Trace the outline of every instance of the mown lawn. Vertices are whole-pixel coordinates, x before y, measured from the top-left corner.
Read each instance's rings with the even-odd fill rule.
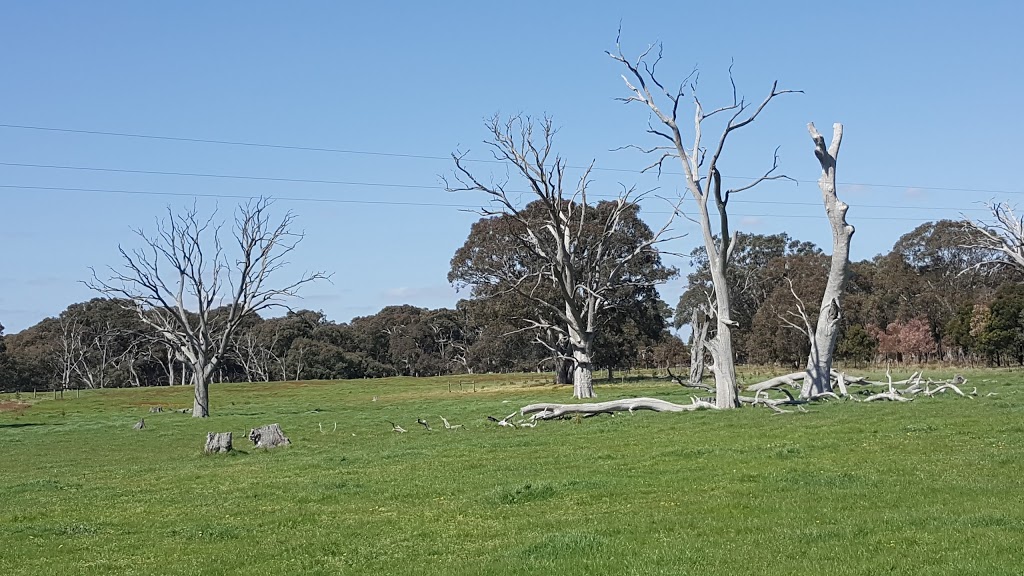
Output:
[[[5,394],[0,415],[0,574],[84,575],[97,574],[565,574],[950,574],[1022,574],[1024,566],[1024,408],[1020,372],[968,372],[979,398],[927,397],[903,404],[830,403],[812,407],[807,414],[773,415],[765,409],[675,414],[642,413],[543,423],[534,429],[506,430],[486,421],[486,415],[501,417],[529,402],[566,400],[569,390],[539,384],[537,377],[474,377],[452,378],[215,385],[211,392],[212,419],[200,420],[178,413],[148,414],[149,406],[191,407],[189,388],[90,391],[58,401],[41,397],[20,408]],[[644,394],[685,403],[689,392],[657,381],[599,386],[600,400]],[[294,445],[269,452],[253,450],[244,436],[250,427],[278,421]],[[234,431],[237,453],[205,457],[200,452],[207,431]],[[441,429],[441,415],[467,428],[453,433]],[[387,419],[401,423],[409,433],[394,434]],[[425,417],[436,429],[428,433],[414,421]],[[144,416],[147,428],[134,432],[131,425]]]

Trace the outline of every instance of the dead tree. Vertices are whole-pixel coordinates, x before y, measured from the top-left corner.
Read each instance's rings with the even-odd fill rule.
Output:
[[[991,255],[968,269],[989,266],[1010,266],[1024,270],[1024,218],[1017,216],[1012,206],[1004,202],[991,202],[986,204],[992,216],[991,221],[977,221],[965,218],[964,238],[961,243],[962,247],[981,249]]]
[[[487,124],[491,139],[487,141],[497,159],[505,164],[526,187],[536,209],[529,212],[517,200],[521,194],[504,182],[485,182],[468,169],[464,154],[453,154],[456,168],[452,182],[445,183],[449,192],[473,191],[483,193],[493,205],[480,211],[482,216],[507,218],[515,247],[510,248],[506,262],[486,264],[486,269],[474,271],[472,283],[494,286],[504,293],[515,292],[533,302],[541,312],[534,318],[522,318],[527,330],[556,332],[567,340],[571,353],[564,354],[539,337],[537,342],[548,347],[552,353],[573,363],[574,398],[594,397],[591,359],[597,330],[606,315],[611,295],[620,288],[650,286],[656,282],[628,272],[632,262],[657,255],[656,245],[667,240],[664,236],[672,220],[659,231],[624,248],[616,244],[626,220],[636,209],[637,201],[631,188],[606,205],[603,212],[588,200],[590,168],[585,169],[572,190],[566,180],[566,161],[554,151],[555,129],[550,117],[536,122],[529,117],[514,116],[505,121],[495,116]],[[527,260],[536,265],[522,266]]]
[[[756,107],[737,95],[734,81],[731,103],[707,112],[696,94],[695,81],[686,86],[689,78],[683,80],[676,90],[669,89],[656,75],[656,68],[661,59],[661,46],[651,46],[635,60],[626,59],[617,41],[615,53],[607,53],[626,68],[623,78],[631,95],[619,99],[626,103],[638,103],[649,109],[660,125],[649,124],[647,132],[661,139],[663,143],[649,148],[635,147],[646,153],[658,155],[658,159],[644,170],[661,169],[665,161],[675,159],[681,163],[686,188],[697,204],[697,222],[701,228],[714,290],[714,308],[710,310],[715,324],[713,337],[707,344],[716,381],[716,403],[719,408],[733,408],[739,405],[731,329],[737,324],[731,319],[731,299],[726,274],[735,238],[730,229],[727,207],[732,195],[748,190],[767,180],[788,178],[774,173],[778,166],[777,149],[771,168],[761,176],[746,184],[732,189],[723,188],[718,164],[730,135],[754,122],[775,97],[795,91],[779,89],[776,81],[767,95]],[[678,123],[680,107],[684,102],[686,88],[690,88],[695,110],[693,121],[692,145],[688,147]],[[707,149],[702,141],[706,121],[720,114],[727,119],[717,140]],[[711,213],[710,203],[715,205],[717,217]],[[657,47],[657,56],[650,56]]]
[[[836,183],[836,165],[843,134],[843,124],[834,123],[831,143],[826,147],[824,138],[816,129],[813,123],[808,123],[808,129],[815,145],[815,154],[821,166],[822,174],[818,181],[826,211],[832,231],[833,250],[828,278],[822,299],[817,322],[813,333],[808,332],[810,351],[807,366],[807,376],[804,380],[800,397],[806,398],[832,391],[830,380],[832,364],[842,310],[841,302],[849,272],[849,259],[851,239],[855,231],[854,227],[846,222],[846,216],[849,206],[837,198]]]
[[[176,354],[184,357],[190,366],[195,389],[193,417],[209,416],[209,384],[229,350],[232,335],[247,316],[282,304],[282,300],[296,296],[301,285],[329,277],[323,272],[309,273],[280,288],[270,287],[270,278],[287,264],[287,258],[304,236],[292,231],[295,216],[289,212],[275,226],[270,219],[270,200],[261,198],[242,205],[236,210],[233,233],[237,248],[236,254],[228,254],[222,243],[222,222],[215,221],[216,213],[203,219],[195,205],[177,215],[168,208],[168,217],[157,222],[157,232],[151,236],[139,229],[134,231],[143,241],[145,247],[132,250],[119,247],[123,262],[120,269],[111,267],[109,279],[101,280],[94,269],[89,286],[109,296],[126,299],[143,322],[154,329]]]

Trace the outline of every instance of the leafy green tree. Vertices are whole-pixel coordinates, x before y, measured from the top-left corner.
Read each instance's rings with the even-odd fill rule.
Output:
[[[488,346],[492,352],[521,350],[535,365],[549,358],[556,369],[574,355],[570,331],[552,310],[584,306],[579,303],[568,305],[565,292],[549,276],[552,266],[533,251],[524,248],[518,238],[531,227],[541,227],[548,215],[544,202],[534,201],[513,217],[505,214],[483,218],[474,224],[465,244],[455,253],[448,279],[459,287],[470,286],[477,318],[488,318],[500,331],[485,329],[477,340],[477,347]],[[588,282],[595,282],[602,278],[601,297],[593,309],[587,355],[590,365],[612,367],[632,364],[639,347],[659,338],[664,327],[667,308],[660,300],[654,286],[675,276],[677,270],[663,265],[659,254],[649,247],[657,236],[639,217],[639,206],[602,202],[581,209],[585,215],[578,230],[579,240],[574,246],[573,265],[588,275]],[[572,301],[592,298],[589,289],[581,283],[571,293]],[[513,337],[511,350],[498,341],[503,337]],[[543,251],[558,250],[542,241]],[[536,346],[548,351],[538,358]],[[617,220],[613,229],[606,226],[613,217]]]
[[[822,251],[812,243],[795,240],[785,233],[769,235],[738,233],[733,244],[733,251],[725,277],[731,294],[731,319],[737,324],[732,331],[733,347],[739,363],[752,361],[751,355],[760,355],[750,341],[754,317],[770,294],[779,288],[780,275],[777,270],[773,273],[770,266],[774,260],[795,255],[820,255]],[[687,277],[687,289],[681,296],[675,312],[675,326],[680,327],[690,322],[695,308],[707,304],[709,298],[713,300],[713,289],[708,259],[704,247],[698,247],[690,253],[693,270]],[[820,290],[817,297],[810,300],[820,299]],[[783,291],[788,291],[788,287],[782,286]]]

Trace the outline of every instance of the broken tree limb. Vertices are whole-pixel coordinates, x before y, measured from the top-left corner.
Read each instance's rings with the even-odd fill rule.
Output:
[[[941,385],[934,389],[923,391],[925,395],[930,397],[950,390],[961,396],[966,397],[962,390],[954,384],[950,383],[946,383]]]
[[[233,449],[232,442],[232,432],[220,433],[213,433],[211,432],[207,434],[204,450],[204,454],[219,453],[225,453],[229,452]]]
[[[441,419],[443,422],[445,430],[458,430],[463,428],[463,424],[450,424],[448,420],[441,415]]]
[[[279,446],[290,445],[290,441],[283,433],[278,423],[274,423],[256,428],[251,430],[248,437],[252,441],[256,448],[274,448]]]
[[[659,412],[681,412],[705,409],[720,409],[713,403],[692,397],[692,403],[683,405],[653,398],[629,398],[596,403],[568,404],[541,403],[528,405],[520,409],[522,415],[536,413],[536,420],[545,420],[557,418],[569,414],[579,414],[583,415],[606,412],[647,410]]]
[[[513,419],[518,413],[514,411],[513,413],[500,420],[491,416],[487,416],[487,419],[491,421],[496,422],[499,426],[517,428],[517,426]]]
[[[906,402],[911,401],[914,399],[901,396],[896,391],[891,391],[889,392],[885,392],[872,395],[864,399],[863,402],[868,402],[880,400],[886,400],[900,402]]]
[[[692,388],[705,390],[711,392],[716,391],[713,387],[703,384],[698,381],[685,381],[672,373],[670,368],[666,367],[666,369],[671,381],[687,388]],[[701,368],[701,372],[703,372],[703,368]]]
[[[745,390],[753,392],[759,392],[787,385],[794,388],[801,388],[797,381],[804,379],[807,375],[805,371],[800,371],[775,377],[746,387]]]

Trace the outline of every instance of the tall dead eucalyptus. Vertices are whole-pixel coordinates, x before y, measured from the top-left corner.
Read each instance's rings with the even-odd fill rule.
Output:
[[[730,135],[754,122],[771,101],[781,95],[798,91],[779,89],[776,81],[768,94],[756,107],[737,95],[733,81],[731,103],[706,112],[689,77],[683,80],[675,91],[670,89],[656,76],[656,68],[662,57],[660,45],[650,47],[633,61],[624,57],[617,39],[615,53],[608,52],[609,56],[623,65],[627,72],[622,76],[631,95],[619,99],[626,103],[638,103],[648,108],[660,125],[649,124],[647,132],[668,143],[647,148],[637,147],[646,153],[658,155],[658,159],[644,170],[661,169],[666,160],[676,159],[680,162],[687,191],[693,196],[697,206],[697,221],[701,228],[714,288],[714,307],[709,311],[714,326],[713,335],[705,344],[711,356],[716,385],[716,403],[719,408],[739,407],[731,330],[736,324],[731,318],[731,305],[726,273],[733,247],[734,236],[730,229],[727,207],[732,195],[748,190],[765,181],[788,178],[775,173],[778,167],[777,149],[771,168],[751,182],[733,189],[723,188],[718,164]],[[687,145],[678,122],[680,109],[684,102],[686,88],[690,89],[694,107],[692,145]],[[720,115],[725,118],[725,124],[711,148],[705,148],[702,140],[705,121]],[[713,202],[717,217],[710,210]],[[652,56],[655,47],[659,52]]]
[[[306,273],[297,280],[277,288],[270,286],[270,279],[288,263],[286,259],[302,239],[304,234],[292,231],[295,216],[289,211],[276,225],[271,220],[269,199],[262,198],[244,203],[236,209],[232,236],[237,246],[229,255],[222,242],[223,222],[216,221],[216,212],[207,218],[201,217],[195,205],[178,214],[168,208],[167,218],[157,221],[157,233],[150,235],[139,229],[134,230],[145,246],[131,250],[119,246],[122,262],[121,268],[110,267],[109,279],[100,279],[94,268],[88,286],[110,297],[122,298],[137,312],[140,320],[155,330],[159,339],[189,364],[195,389],[193,417],[207,417],[209,413],[209,383],[228,352],[233,333],[247,316],[283,304],[282,300],[296,296],[301,285],[329,277],[323,272]]]
[[[801,389],[800,397],[805,399],[832,391],[831,380],[831,371],[842,310],[841,302],[849,272],[850,242],[856,229],[845,220],[849,206],[837,197],[836,167],[843,134],[843,124],[834,123],[831,143],[826,148],[825,139],[816,129],[813,123],[808,123],[808,130],[815,146],[815,155],[821,166],[822,174],[818,181],[825,209],[832,230],[833,248],[829,273],[819,312],[817,323],[813,331],[805,321],[810,347],[806,374]]]
[[[539,120],[517,115],[502,121],[497,115],[488,121],[489,145],[496,159],[504,163],[519,185],[526,184],[526,192],[509,187],[508,181],[483,181],[469,169],[464,155],[453,154],[456,169],[450,182],[445,182],[448,192],[473,191],[485,194],[492,204],[479,212],[508,226],[501,233],[514,244],[500,255],[478,264],[469,283],[491,287],[490,296],[514,292],[536,305],[535,317],[521,318],[526,330],[555,334],[568,344],[569,352],[540,338],[536,339],[554,354],[573,363],[574,398],[594,397],[592,369],[595,336],[600,325],[604,323],[613,293],[627,287],[651,286],[657,281],[636,272],[634,265],[644,258],[658,259],[657,245],[665,241],[672,219],[652,235],[623,240],[623,229],[637,208],[632,188],[624,191],[615,200],[593,204],[589,201],[590,167],[585,168],[574,185],[566,180],[566,161],[554,151],[555,128],[550,117]],[[524,195],[531,199],[524,207],[518,198]]]

